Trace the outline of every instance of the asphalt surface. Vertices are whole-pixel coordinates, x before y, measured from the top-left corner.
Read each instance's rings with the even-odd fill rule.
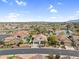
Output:
[[[0,55],[4,55],[15,54],[38,54],[36,53],[43,54],[54,54],[63,55],[74,56],[79,57],[79,51],[73,50],[67,50],[61,49],[49,48],[11,48],[13,49],[8,49],[0,50]]]

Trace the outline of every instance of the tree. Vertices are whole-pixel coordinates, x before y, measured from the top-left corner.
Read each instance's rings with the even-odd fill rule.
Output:
[[[56,55],[55,58],[56,59],[60,59],[60,55]]]
[[[66,33],[69,35],[70,35],[70,31],[69,30],[71,29],[71,25],[69,24],[66,25],[66,31],[67,29]]]
[[[48,37],[48,44],[51,45],[57,45],[58,43],[58,41],[56,35],[50,35],[52,36]]]
[[[46,56],[48,59],[54,59],[54,54],[48,54],[50,55]]]
[[[32,35],[31,35],[27,37],[27,41],[28,43],[32,43]]]
[[[12,59],[16,56],[15,55],[11,55],[6,58],[8,59]]]
[[[63,41],[59,42],[62,44],[60,45],[64,45],[64,42]]]
[[[5,43],[1,40],[0,41],[0,45],[3,44]]]

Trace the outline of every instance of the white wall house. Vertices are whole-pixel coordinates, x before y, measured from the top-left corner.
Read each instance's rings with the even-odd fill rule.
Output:
[[[41,34],[38,34],[34,36],[33,43],[32,47],[39,47],[43,46],[45,41],[47,41],[47,37],[45,35]]]

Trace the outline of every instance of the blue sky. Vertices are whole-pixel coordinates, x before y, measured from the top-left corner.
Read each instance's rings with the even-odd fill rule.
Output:
[[[79,19],[79,0],[0,0],[0,22],[27,22],[38,21],[53,22],[62,22],[70,20]]]

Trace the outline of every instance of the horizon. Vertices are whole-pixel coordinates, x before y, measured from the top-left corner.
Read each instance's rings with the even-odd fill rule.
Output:
[[[66,22],[72,20],[79,19],[79,2],[78,4],[79,1],[77,0],[0,0],[0,22]]]

